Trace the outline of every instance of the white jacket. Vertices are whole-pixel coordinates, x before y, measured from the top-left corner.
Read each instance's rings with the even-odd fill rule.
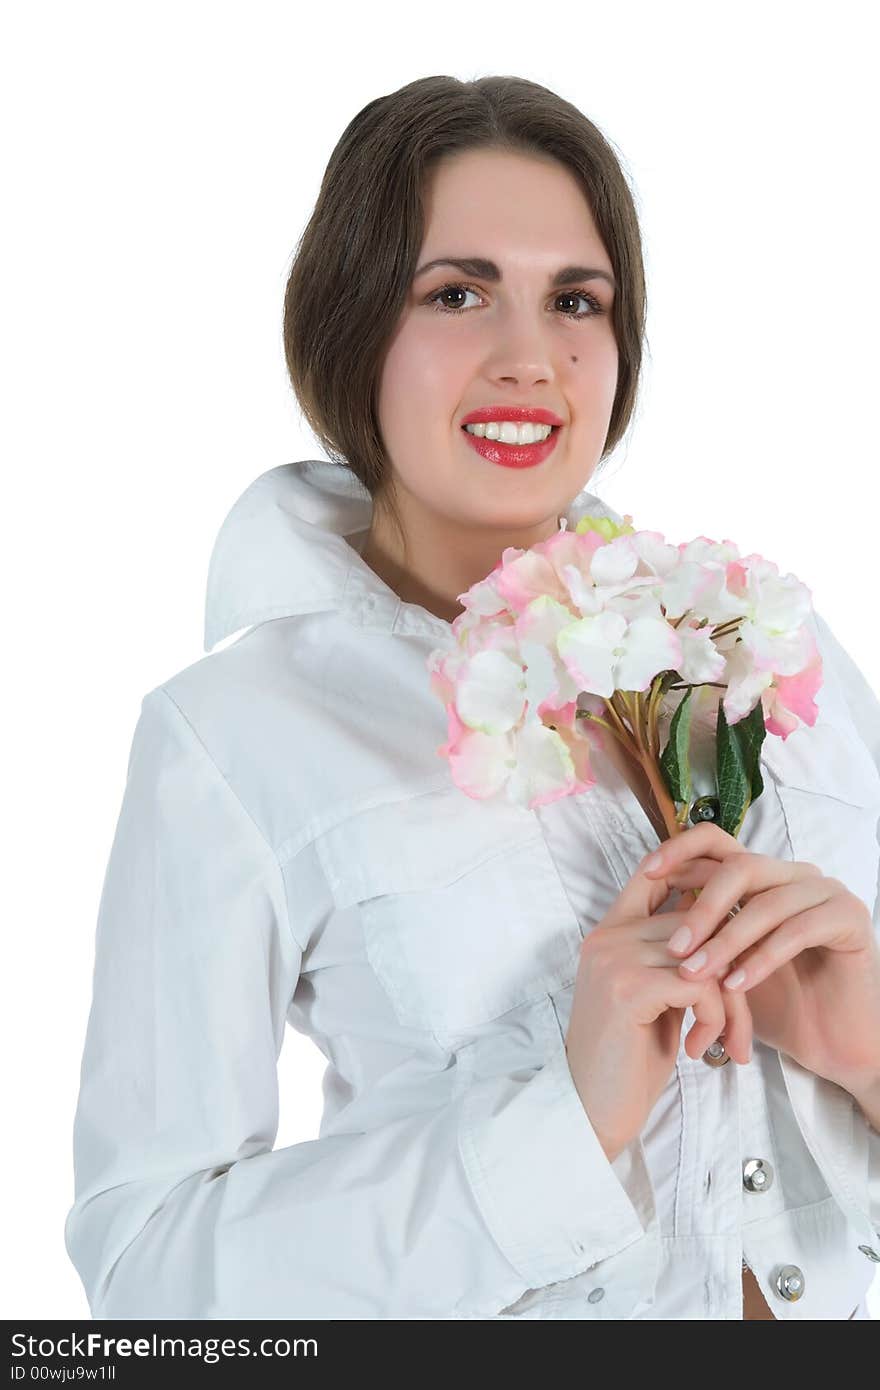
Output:
[[[454,642],[449,623],[397,597],[359,557],[370,521],[370,497],[347,471],[320,459],[273,467],[246,488],[219,530],[209,570],[204,655],[143,697],[98,914],[93,988],[74,1131],[75,1200],[65,1223],[65,1241],[96,1318],[561,1319],[742,1318],[741,1259],[749,1261],[777,1318],[861,1317],[880,1255],[880,1138],[845,1091],[758,1042],[748,1067],[680,1057],[642,1135],[609,1164],[578,1098],[563,1050],[579,947],[657,837],[635,796],[606,758],[593,757],[600,785],[533,811],[470,799],[455,786],[437,749],[446,740],[445,710],[430,689],[424,660],[437,645]],[[825,665],[816,727],[763,741],[765,791],[748,813],[742,839],[749,849],[816,862],[879,912],[880,703],[819,615],[814,626]],[[273,1151],[278,1121],[277,1060],[288,1021],[327,1057],[321,1130],[314,1139]],[[585,491],[567,513],[619,515]]]

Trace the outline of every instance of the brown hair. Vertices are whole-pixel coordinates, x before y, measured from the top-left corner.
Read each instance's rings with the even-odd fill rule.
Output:
[[[349,123],[329,158],[313,212],[296,248],[284,295],[283,338],[288,375],[306,420],[331,460],[354,472],[378,506],[379,500],[406,543],[392,494],[387,458],[379,430],[376,404],[384,356],[408,294],[425,234],[422,197],[426,175],[441,158],[478,147],[554,157],[580,181],[618,283],[613,301],[612,322],[618,349],[617,388],[601,459],[605,459],[624,435],[635,407],[645,332],[646,296],[640,230],[632,194],[615,150],[598,128],[579,109],[542,85],[516,76],[490,75],[469,82],[438,74],[418,79],[368,103]]]

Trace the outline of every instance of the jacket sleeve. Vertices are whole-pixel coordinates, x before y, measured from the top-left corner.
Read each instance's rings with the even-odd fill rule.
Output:
[[[629,1317],[640,1300],[652,1298],[660,1243],[651,1187],[640,1142],[609,1163],[578,1099],[562,1043],[538,1071],[481,1079],[436,1107],[359,1132],[335,1134],[272,1150],[278,1123],[277,1063],[290,1004],[299,981],[308,932],[297,933],[297,902],[307,902],[309,875],[287,878],[278,857],[166,688],[145,695],[132,740],[126,783],[98,909],[92,989],[73,1133],[75,1192],[64,1226],[64,1241],[96,1318],[479,1318],[521,1315],[537,1301],[534,1291],[596,1267],[603,1317]]]
[[[823,660],[831,662],[844,690],[849,710],[861,738],[868,749],[880,775],[880,701],[852,656],[836,637],[825,619],[819,613],[814,612]],[[880,1237],[880,1133],[868,1125],[870,1219]],[[880,860],[878,860],[878,880],[873,912],[875,934],[880,940]],[[880,816],[875,830],[880,844]]]

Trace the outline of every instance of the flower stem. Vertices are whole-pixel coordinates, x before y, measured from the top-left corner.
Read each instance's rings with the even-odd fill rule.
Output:
[[[682,832],[682,826],[678,819],[675,803],[668,791],[654,759],[650,754],[638,756],[637,758],[649,782],[656,804],[668,833],[666,838],[670,838]]]
[[[591,714],[590,716],[612,732],[629,756],[642,770],[648,781],[658,811],[670,838],[682,832],[683,827],[678,818],[675,803],[667,789],[656,760],[656,725],[653,736],[649,733],[643,739],[642,716],[643,702],[636,691],[632,700],[627,698],[627,692],[617,691],[605,703],[608,722]],[[617,705],[618,697],[632,726],[628,728]],[[659,686],[651,693],[655,703],[659,703]],[[651,715],[649,711],[648,726],[650,730]]]

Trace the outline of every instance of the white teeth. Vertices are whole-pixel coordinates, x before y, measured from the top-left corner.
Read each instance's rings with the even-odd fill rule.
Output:
[[[507,421],[492,422],[468,424],[464,428],[475,436],[514,445],[524,445],[542,441],[550,435],[552,426],[528,422],[518,423]]]

